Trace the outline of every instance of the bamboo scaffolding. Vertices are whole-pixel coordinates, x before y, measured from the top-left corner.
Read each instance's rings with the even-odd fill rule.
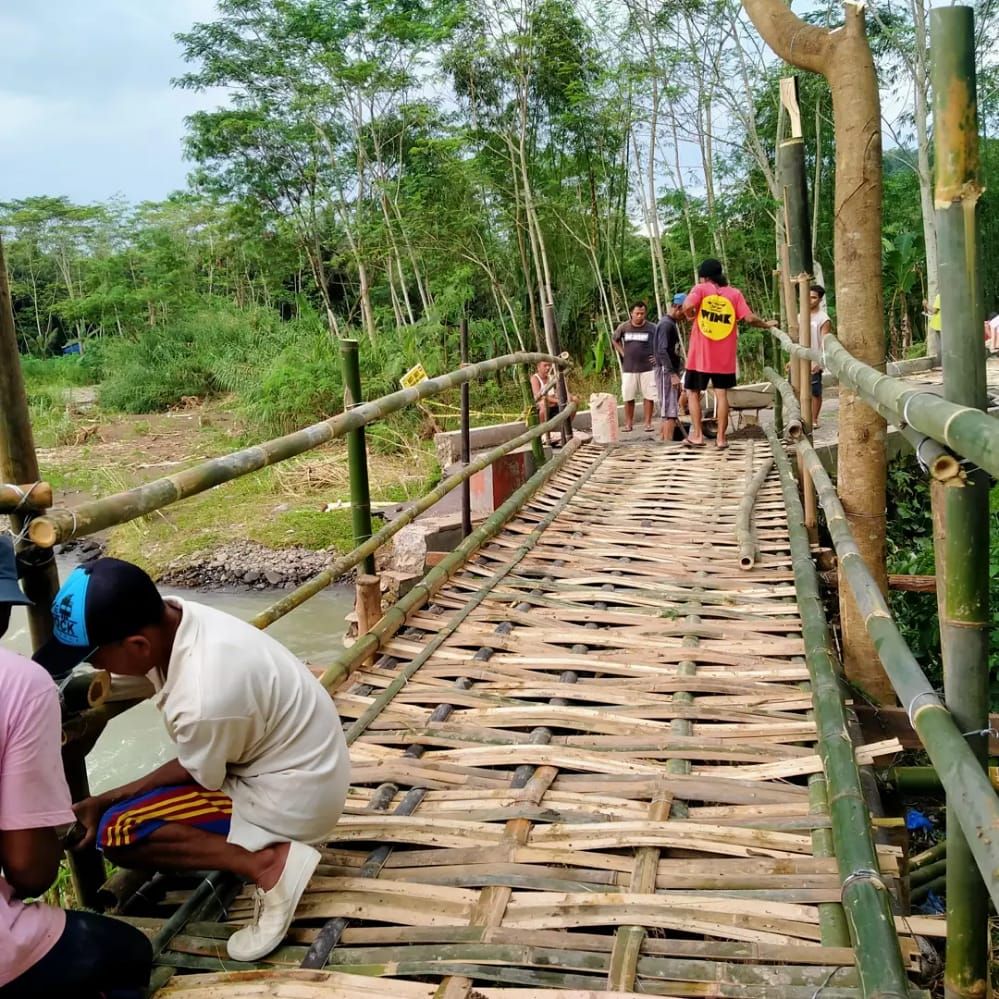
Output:
[[[887,887],[881,875],[852,744],[848,731],[837,670],[831,651],[832,644],[824,614],[801,503],[788,459],[771,428],[766,431],[779,475],[786,507],[797,591],[822,759],[829,791],[829,807],[842,886],[841,897],[862,978],[863,992],[868,995],[907,997],[908,981],[903,965]]]
[[[250,623],[262,630],[287,614],[330,585],[337,579],[379,548],[398,532],[459,485],[486,468],[500,457],[550,432],[569,419],[576,410],[576,404],[572,403],[567,409],[544,423],[530,428],[524,433],[493,449],[446,478],[435,488],[415,502],[361,545],[335,561],[329,568],[317,574],[279,600],[250,619]]]
[[[990,896],[999,904],[999,842],[991,831],[999,828],[999,799],[955,719],[943,704],[899,633],[886,602],[858,552],[834,487],[813,447],[805,440],[795,445],[804,456],[814,481],[844,577],[850,585],[886,672],[944,787],[952,797],[949,809],[958,817]]]
[[[984,315],[980,245],[977,232],[978,202],[983,190],[980,177],[973,8],[967,5],[932,9],[930,14],[936,179],[935,196],[943,335],[941,339],[944,396],[951,403],[975,408],[988,420],[982,325]],[[937,592],[946,704],[979,766],[986,771],[989,721],[989,480],[982,468],[970,468],[960,485],[947,487],[935,482],[931,486],[937,573],[942,583]],[[994,866],[979,873],[956,803],[947,784],[946,910],[949,929],[943,989],[948,997],[977,997],[987,990],[989,945],[988,904],[982,881],[999,877]],[[912,892],[914,897],[931,888],[926,884]]]
[[[566,358],[535,352],[517,352],[481,362],[425,381],[413,387],[384,396],[314,425],[273,440],[203,462],[190,468],[132,489],[69,509],[55,508],[31,521],[30,538],[36,545],[45,548],[119,524],[124,523],[233,479],[303,453],[393,413],[412,403],[512,366],[547,360],[560,367],[571,366]]]
[[[791,384],[772,368],[764,367],[764,377],[774,385],[782,400],[782,416],[784,424],[784,439],[790,441],[797,441],[804,433],[800,407]]]

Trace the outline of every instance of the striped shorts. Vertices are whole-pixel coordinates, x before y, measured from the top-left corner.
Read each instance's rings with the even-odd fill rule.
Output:
[[[207,790],[192,783],[163,787],[125,800],[109,808],[102,817],[98,828],[97,843],[101,849],[132,846],[168,822],[180,823],[224,836],[228,835],[232,811],[231,798],[220,792]]]

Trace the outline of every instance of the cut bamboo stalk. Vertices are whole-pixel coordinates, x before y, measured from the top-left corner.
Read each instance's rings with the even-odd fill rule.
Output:
[[[796,441],[801,437],[804,431],[800,407],[792,386],[772,368],[764,367],[764,375],[775,387],[783,402],[784,438],[789,441]]]
[[[69,509],[56,508],[33,520],[30,529],[31,540],[41,547],[48,547],[132,520],[223,483],[310,450],[402,409],[414,402],[515,365],[536,363],[544,359],[564,368],[570,363],[564,358],[533,352],[518,352],[481,362],[422,382],[417,385],[363,404],[347,412],[282,437],[204,462],[185,470],[126,491]]]
[[[43,481],[38,481],[33,483],[20,485],[0,483],[0,514],[37,513],[52,506],[53,498],[53,492],[50,484]]]
[[[363,574],[358,576],[355,582],[355,611],[357,618],[357,629],[358,635],[368,633],[381,617],[381,581],[379,576],[371,574]],[[365,665],[373,665],[373,659],[369,658]]]
[[[773,458],[769,456],[750,478],[747,473],[748,486],[738,508],[736,534],[739,546],[739,564],[741,569],[749,571],[755,565],[757,551],[752,523],[754,510],[760,490],[766,480],[773,466]],[[748,450],[747,472],[752,469],[754,451]]]
[[[836,666],[830,651],[832,645],[819,592],[803,512],[788,459],[773,432],[768,428],[767,432],[786,503],[799,604],[824,769],[829,788],[830,813],[842,885],[842,902],[867,994],[904,997],[908,994],[908,980],[902,961],[889,898],[879,867],[853,750],[848,731]],[[814,454],[806,439],[807,450]]]

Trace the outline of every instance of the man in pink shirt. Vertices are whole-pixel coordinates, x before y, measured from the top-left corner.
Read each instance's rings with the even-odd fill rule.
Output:
[[[687,295],[683,305],[685,315],[693,321],[684,385],[686,390],[691,421],[691,432],[684,443],[696,447],[704,447],[700,393],[711,386],[717,395],[717,447],[725,450],[729,410],[727,390],[735,386],[738,325],[740,321],[761,328],[771,328],[778,325],[775,320],[762,320],[753,313],[739,290],[729,285],[718,260],[710,258],[703,261],[698,270],[698,282]]]
[[[152,958],[151,945],[140,931],[122,922],[90,913],[64,910],[38,902],[26,904],[24,900],[42,895],[56,879],[63,847],[58,831],[76,821],[61,761],[61,712],[56,685],[44,667],[15,653],[0,649],[0,900],[0,999],[39,998],[56,995],[90,999],[112,992],[117,996],[140,995],[148,982]],[[30,604],[18,586],[14,551],[9,537],[0,537],[0,637],[7,631],[12,605]]]

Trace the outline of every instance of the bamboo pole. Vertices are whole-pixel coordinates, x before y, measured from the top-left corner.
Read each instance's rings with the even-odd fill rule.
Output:
[[[756,548],[752,523],[755,504],[760,489],[766,480],[773,466],[772,456],[751,476],[754,458],[754,449],[751,443],[747,453],[746,491],[740,502],[737,512],[736,535],[739,546],[740,569],[749,570],[754,566],[756,558]]]
[[[3,246],[0,239],[0,480],[9,483],[35,483],[41,479],[33,439],[26,393],[23,381]],[[20,554],[19,562],[25,594],[34,603],[27,608],[32,647],[37,650],[52,634],[51,606],[59,587],[58,571],[53,553],[28,550]],[[103,864],[95,847],[66,855],[72,881],[78,898],[83,905],[92,906],[104,877]],[[68,747],[64,753],[64,769],[72,798],[75,802],[89,796],[89,785],[83,756],[77,747]],[[18,511],[10,515],[14,534],[21,534],[28,519]]]
[[[548,348],[552,355],[561,356],[561,348],[557,322],[552,301],[547,301],[544,305],[544,323]],[[562,368],[557,368],[557,394],[560,410],[566,408],[569,400],[565,372]],[[561,425],[562,443],[566,443],[572,434],[572,426],[571,419]]]
[[[0,514],[7,514],[36,513],[52,506],[53,499],[53,492],[50,484],[42,481],[37,481],[29,484],[8,484],[0,483]]]
[[[45,548],[119,524],[124,523],[228,481],[313,449],[353,430],[395,412],[416,401],[518,364],[532,364],[545,359],[562,368],[571,365],[567,359],[536,352],[517,352],[491,359],[422,382],[417,385],[363,404],[350,411],[276,439],[200,463],[185,470],[126,491],[69,509],[55,508],[31,522],[30,537],[35,544]]]
[[[783,403],[782,412],[785,428],[784,440],[795,441],[802,437],[803,427],[799,405],[792,386],[773,368],[765,367],[763,371],[764,375],[774,386]]]
[[[944,396],[949,402],[987,411],[987,401],[982,324],[984,316],[980,248],[977,232],[978,202],[983,189],[980,178],[973,7],[955,6],[930,10],[936,177],[935,196],[942,322],[946,335],[941,338]],[[940,635],[946,705],[983,770],[987,768],[987,731],[989,727],[989,480],[982,468],[970,468],[963,483],[949,488],[935,482],[931,487],[934,517]],[[972,852],[948,793],[946,891],[948,932],[944,981],[945,997],[979,997],[988,990],[988,902]]]
[[[836,491],[811,443],[803,440],[796,445],[806,458],[838,557],[842,575],[850,587],[887,675],[945,788],[951,796],[948,812],[956,815],[967,839],[990,896],[999,905],[999,839],[994,832],[999,826],[999,800],[977,758],[966,741],[963,731],[935,692],[897,629],[885,599],[858,551]]]
[[[902,959],[887,887],[880,874],[867,808],[847,726],[838,673],[820,594],[802,508],[789,460],[772,429],[766,428],[787,508],[792,561],[813,698],[820,753],[828,786],[829,809],[842,887],[841,898],[857,960],[863,995],[902,998],[908,995],[908,979]]]
[[[545,422],[529,429],[524,433],[497,447],[446,478],[427,494],[378,531],[366,542],[340,558],[327,569],[317,574],[251,619],[249,623],[260,629],[264,629],[320,592],[378,548],[466,479],[487,467],[499,457],[555,429],[575,412],[575,404],[570,404],[570,408]]]
[[[469,463],[471,454],[470,441],[470,385],[466,382],[461,387],[460,413],[461,417],[461,459],[463,467]],[[472,531],[470,478],[465,478],[461,484],[462,537],[466,538]],[[460,361],[462,368],[468,364],[468,318],[463,313],[460,326]]]
[[[541,468],[453,551],[427,574],[415,587],[388,610],[374,628],[347,649],[337,655],[320,679],[324,686],[332,688],[344,680],[361,661],[373,654],[403,626],[410,612],[428,600],[456,569],[460,567],[475,550],[498,533],[513,514],[550,478],[554,475],[579,448],[581,442],[575,437],[561,452]]]
[[[818,522],[814,487],[803,463],[799,463],[799,478],[805,514],[805,523],[812,545],[818,542]],[[811,284],[810,274],[801,274],[796,281],[799,300],[799,345],[807,349],[811,348],[809,295]],[[801,416],[805,435],[810,438],[812,434],[812,410],[811,365],[807,359],[800,359],[799,394]]]
[[[363,425],[347,431],[347,443],[351,504],[352,526],[355,545],[360,545],[372,535],[370,495],[365,432]],[[345,339],[340,342],[342,370],[344,389],[344,412],[348,413],[362,405],[363,396],[361,383],[359,359],[359,345],[356,340]],[[365,557],[362,564],[362,571],[366,574],[373,574],[375,570],[373,554]]]

